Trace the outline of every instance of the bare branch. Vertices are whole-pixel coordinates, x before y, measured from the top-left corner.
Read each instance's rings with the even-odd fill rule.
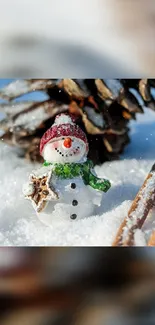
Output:
[[[122,223],[119,229],[113,244],[113,246],[133,246],[134,244],[134,234],[137,229],[141,229],[141,228],[147,217],[149,212],[152,208],[154,206],[155,196],[155,164],[154,164],[150,172],[146,178],[143,184],[133,202],[127,216]]]

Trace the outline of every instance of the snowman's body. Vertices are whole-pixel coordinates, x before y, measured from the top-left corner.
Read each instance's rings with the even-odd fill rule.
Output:
[[[96,206],[100,204],[102,197],[102,192],[94,190],[89,186],[85,185],[82,178],[78,177],[70,179],[59,179],[55,177],[54,180],[52,177],[52,185],[56,190],[59,196],[59,199],[55,201],[49,201],[46,207],[42,212],[38,213],[38,216],[41,221],[49,225],[56,221],[63,220],[78,220],[92,215]]]

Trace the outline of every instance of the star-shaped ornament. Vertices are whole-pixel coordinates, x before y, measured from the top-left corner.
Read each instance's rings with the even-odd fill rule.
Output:
[[[49,172],[48,175],[44,175],[40,177],[38,177],[32,174],[30,176],[30,184],[33,189],[31,192],[31,194],[26,195],[26,198],[30,200],[31,200],[32,203],[37,213],[38,212],[39,213],[43,211],[47,205],[48,203],[48,201],[54,200],[58,200],[59,198],[58,194],[55,190],[54,187],[51,186],[51,172]],[[50,187],[49,184],[49,180],[50,182]]]

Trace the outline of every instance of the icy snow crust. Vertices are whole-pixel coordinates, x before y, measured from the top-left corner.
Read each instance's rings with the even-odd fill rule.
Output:
[[[28,179],[31,172],[35,169],[39,169],[39,164],[34,165],[26,163],[23,159],[18,158],[13,149],[2,143],[0,145],[0,203],[1,207],[0,212],[0,246],[5,245],[30,246],[34,245],[59,246],[111,246],[118,229],[121,223],[126,216],[133,200],[154,162],[155,154],[154,146],[155,140],[155,133],[154,129],[155,117],[155,113],[147,111],[146,115],[138,117],[139,123],[132,122],[132,130],[131,134],[132,142],[127,148],[121,160],[103,164],[102,166],[96,166],[95,171],[98,176],[109,179],[112,183],[112,187],[107,193],[103,195],[103,200],[101,205],[94,216],[79,221],[73,220],[57,222],[53,219],[53,224],[50,228],[41,223],[38,219],[30,202],[24,199],[22,192],[23,185]],[[145,239],[142,231],[137,231],[135,235],[136,246],[143,246],[149,237],[153,228],[155,228],[155,212],[153,212],[147,220],[142,230],[145,232]]]

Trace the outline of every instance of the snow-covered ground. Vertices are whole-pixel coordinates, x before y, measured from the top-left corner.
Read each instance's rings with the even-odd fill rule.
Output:
[[[98,210],[98,214],[89,218],[80,221],[56,222],[53,219],[53,226],[50,228],[41,223],[37,218],[30,202],[24,199],[22,193],[22,189],[23,183],[27,181],[29,173],[37,166],[25,163],[26,162],[16,156],[13,149],[4,144],[0,143],[0,168],[1,172],[0,183],[0,246],[5,245],[20,245],[27,246],[31,245],[82,246],[109,246],[111,245],[118,228],[123,219],[126,215],[132,200],[142,184],[154,161],[155,153],[154,146],[155,148],[155,113],[147,110],[144,115],[138,115],[138,122],[131,122],[131,143],[126,149],[120,161],[115,161],[110,163],[106,163],[101,166],[96,166],[96,172],[101,177],[106,177],[111,180],[112,187],[107,194],[104,194],[102,205]],[[148,222],[147,231],[145,230],[146,236],[148,236],[153,225],[153,216]]]

